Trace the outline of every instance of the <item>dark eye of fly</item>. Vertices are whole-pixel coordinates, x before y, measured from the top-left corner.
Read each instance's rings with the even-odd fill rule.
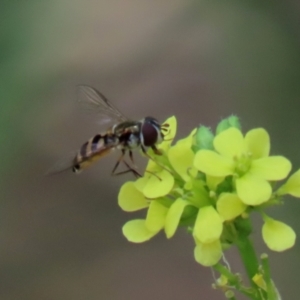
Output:
[[[154,145],[156,142],[158,138],[158,133],[154,125],[146,121],[142,126],[142,132],[144,144],[144,146],[148,147]]]

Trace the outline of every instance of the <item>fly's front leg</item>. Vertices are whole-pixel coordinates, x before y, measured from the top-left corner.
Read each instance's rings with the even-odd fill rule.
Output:
[[[172,171],[167,168],[158,162],[147,153],[145,148],[142,145],[141,147],[142,151],[146,157],[153,161],[154,162],[159,166],[168,172],[172,175],[173,174]],[[158,155],[162,155],[162,152],[153,145],[151,148],[153,149],[154,153]],[[156,176],[158,177],[157,174]]]
[[[151,147],[153,151],[156,155],[161,155],[164,153],[158,149],[157,148],[154,144],[152,147],[151,145]]]

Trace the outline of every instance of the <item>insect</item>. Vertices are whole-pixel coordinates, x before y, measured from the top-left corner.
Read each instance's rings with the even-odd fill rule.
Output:
[[[137,177],[141,177],[134,164],[132,149],[141,149],[145,156],[152,159],[147,153],[147,148],[152,148],[155,155],[161,155],[161,152],[157,149],[156,144],[162,141],[168,131],[169,124],[160,124],[154,117],[147,117],[138,121],[133,121],[124,116],[106,97],[95,88],[85,85],[78,86],[79,100],[84,106],[95,111],[104,118],[117,122],[105,132],[97,134],[84,143],[71,159],[65,160],[59,163],[49,170],[47,174],[58,173],[70,169],[74,172],[78,173],[115,149],[121,150],[121,154],[112,171],[112,175],[117,175],[131,172]],[[125,164],[127,170],[116,173],[116,171],[121,162]],[[128,152],[131,163],[130,165],[125,159],[125,156]]]

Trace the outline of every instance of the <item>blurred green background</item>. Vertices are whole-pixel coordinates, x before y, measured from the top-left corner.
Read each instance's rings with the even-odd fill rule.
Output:
[[[256,127],[266,127],[272,138],[272,154],[281,154],[291,159],[296,170],[300,167],[300,142],[299,123],[300,101],[300,4],[296,1],[190,1],[184,0],[166,1],[95,1],[91,0],[9,1],[2,0],[0,6],[0,153],[1,157],[0,256],[0,300],[17,299],[35,300],[70,299],[111,299],[116,300],[149,299],[223,299],[222,293],[211,290],[212,272],[195,263],[193,256],[193,240],[181,229],[172,240],[166,240],[162,234],[145,244],[137,245],[128,243],[122,235],[121,228],[126,221],[136,216],[121,211],[117,204],[118,191],[123,182],[132,179],[131,175],[111,178],[110,173],[118,154],[113,154],[79,176],[68,173],[44,178],[45,171],[64,155],[77,148],[90,137],[104,129],[76,105],[75,84],[89,84],[99,89],[126,114],[137,120],[149,114],[162,121],[173,114],[177,115],[179,126],[177,138],[183,137],[199,123],[214,127],[220,119],[233,113],[240,117],[245,130]],[[260,253],[267,251],[270,255],[274,279],[284,299],[296,299],[299,292],[299,243],[292,249],[281,254],[269,252],[261,240],[261,222],[258,217],[255,241]],[[285,206],[273,209],[270,215],[291,225],[299,233],[299,200],[288,199]],[[234,271],[241,271],[241,266],[237,254],[231,251],[226,255]],[[146,160],[138,158],[138,164],[142,170]]]

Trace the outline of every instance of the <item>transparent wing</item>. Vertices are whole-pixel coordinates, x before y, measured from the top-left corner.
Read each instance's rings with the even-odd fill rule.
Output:
[[[92,87],[85,85],[78,85],[78,101],[81,106],[87,111],[96,113],[104,122],[113,121],[123,122],[129,119],[123,115],[103,94],[96,89]]]
[[[60,173],[66,171],[71,170],[74,165],[75,161],[75,158],[78,152],[79,151],[74,151],[64,156],[51,167],[45,174],[45,176],[48,176]]]

